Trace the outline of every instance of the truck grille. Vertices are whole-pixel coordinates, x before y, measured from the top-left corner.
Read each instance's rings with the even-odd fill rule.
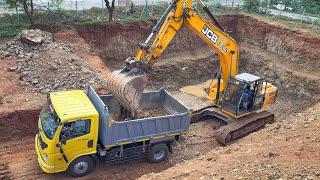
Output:
[[[40,146],[42,150],[48,147],[48,146],[42,139],[40,133],[38,136],[39,138]]]

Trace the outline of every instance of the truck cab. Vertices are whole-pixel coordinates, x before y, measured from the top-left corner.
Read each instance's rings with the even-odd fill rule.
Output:
[[[38,157],[39,164],[42,170],[48,173],[55,173],[65,171],[67,170],[71,162],[80,156],[95,154],[97,150],[99,115],[95,108],[82,90],[74,90],[70,91],[56,92],[50,94],[48,97],[47,103],[40,113],[38,124],[39,130],[35,138],[35,146]],[[88,165],[83,164],[83,165],[77,167],[79,171],[89,168]]]

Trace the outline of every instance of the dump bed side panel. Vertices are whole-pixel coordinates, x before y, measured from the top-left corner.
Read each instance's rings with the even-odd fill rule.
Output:
[[[143,93],[141,101],[141,107],[145,109],[152,109],[162,107],[166,109],[169,112],[167,116],[163,116],[148,118],[125,121],[119,122],[111,120],[108,116],[119,111],[119,107],[114,98],[110,95],[99,97],[92,88],[89,88],[88,95],[94,105],[99,113],[100,117],[99,128],[99,141],[105,146],[109,146],[151,139],[160,138],[164,136],[174,136],[175,134],[179,134],[188,130],[190,122],[189,109],[187,108],[175,99],[167,92],[163,90],[156,92]]]
[[[162,136],[174,136],[175,134],[179,134],[188,130],[190,119],[187,114],[183,115],[174,115],[159,117],[142,119],[129,121],[119,122],[112,123],[111,127],[107,128],[107,137],[104,142],[105,145],[109,145],[125,143],[134,142],[143,140],[148,139],[158,138]]]
[[[87,93],[87,95],[95,107],[99,114],[99,129],[98,136],[100,141],[106,139],[107,139],[107,130],[106,128],[107,126],[108,110],[106,107],[106,106],[102,100],[97,94],[92,87],[89,87]]]
[[[162,91],[158,91],[143,93],[140,102],[140,107],[143,109],[154,109],[162,107],[166,109],[170,114],[183,113],[188,111],[188,108],[178,101],[171,95],[166,91],[164,90],[160,90]],[[100,97],[100,98],[108,108],[108,113],[111,114],[119,112],[119,104],[117,103],[115,98],[111,95],[103,95],[98,97]]]

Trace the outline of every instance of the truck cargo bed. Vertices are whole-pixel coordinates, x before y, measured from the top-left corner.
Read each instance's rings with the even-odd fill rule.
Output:
[[[154,92],[149,92],[143,93],[140,103],[140,107],[141,107],[138,119],[127,120],[123,121],[116,121],[116,117],[120,110],[119,106],[115,98],[111,95],[98,96],[94,90],[90,87],[87,94],[89,98],[99,113],[99,140],[106,148],[108,147],[142,141],[150,140],[150,142],[165,138],[172,138],[188,130],[190,122],[190,110],[178,101],[166,91],[162,90]]]

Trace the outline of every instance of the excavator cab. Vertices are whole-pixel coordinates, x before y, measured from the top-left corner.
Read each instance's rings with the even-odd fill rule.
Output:
[[[264,103],[267,81],[257,76],[247,73],[243,73],[229,78],[224,94],[222,98],[221,109],[228,114],[234,117],[238,118],[262,108]]]

